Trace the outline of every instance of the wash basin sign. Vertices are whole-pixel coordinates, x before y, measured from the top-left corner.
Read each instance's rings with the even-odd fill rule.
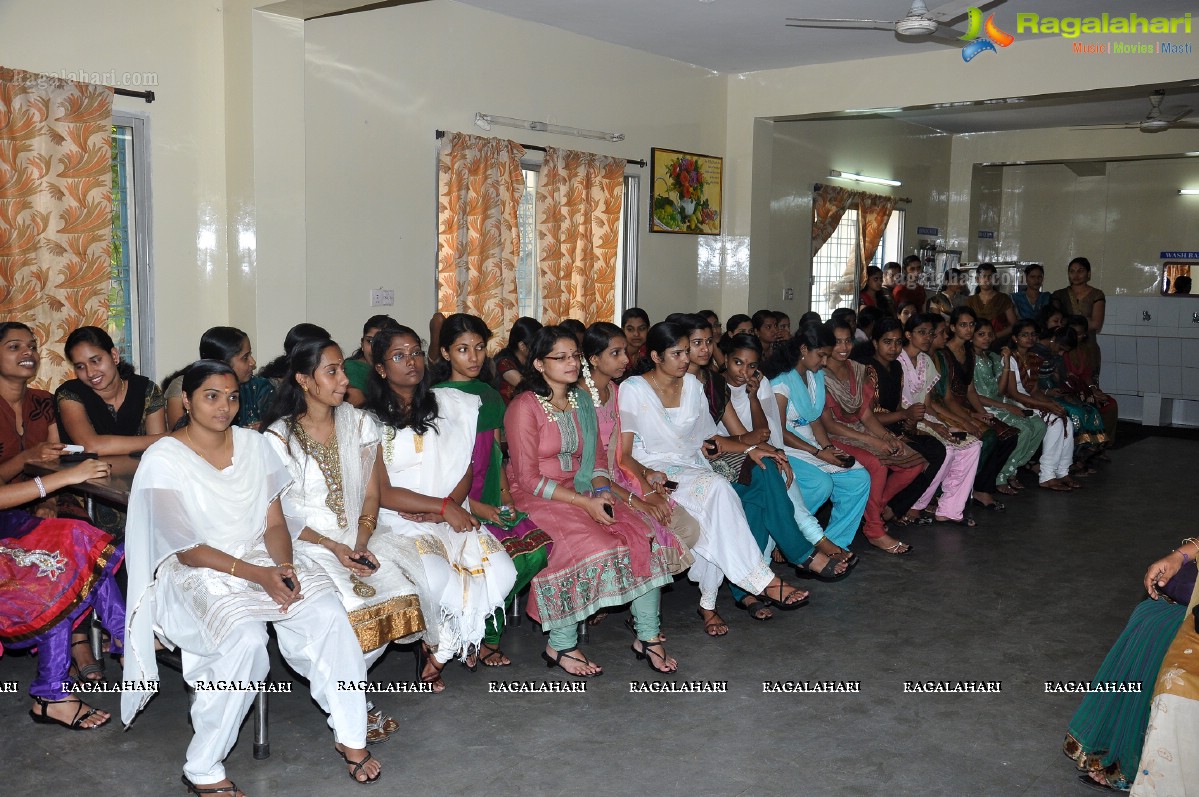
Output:
[[[985,51],[997,52],[996,47],[1007,47],[1014,41],[1014,37],[1001,29],[995,24],[994,14],[989,15],[983,24],[981,9],[971,6],[968,10],[968,31],[959,39],[970,42],[962,50],[962,57],[965,62],[971,61],[974,57]]]

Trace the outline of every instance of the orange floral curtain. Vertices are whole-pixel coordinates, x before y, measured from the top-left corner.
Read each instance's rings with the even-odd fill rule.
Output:
[[[0,67],[0,320],[19,320],[33,328],[41,345],[43,361],[34,387],[54,388],[70,375],[62,349],[67,335],[81,325],[107,326],[112,224],[111,157],[112,89],[86,84]]]
[[[896,203],[896,198],[866,193],[859,193],[857,200],[858,214],[858,246],[860,254],[859,262],[863,269],[872,259],[880,243]]]
[[[833,234],[847,209],[854,203],[858,193],[849,189],[826,185],[818,185],[815,191],[813,200],[814,210],[811,251],[814,255]]]
[[[518,315],[518,299],[516,273],[520,250],[518,212],[524,192],[524,180],[520,161],[525,152],[518,143],[451,132],[443,141],[439,161],[438,311],[447,315],[457,312],[470,313],[480,317],[496,335],[490,342],[490,354],[499,350]]]
[[[615,321],[615,273],[619,241],[625,160],[600,155],[548,147],[541,170],[537,192],[537,231],[543,323],[552,324],[573,317],[586,325],[599,321]]]

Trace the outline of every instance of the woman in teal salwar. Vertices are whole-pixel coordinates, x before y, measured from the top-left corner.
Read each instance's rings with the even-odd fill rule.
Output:
[[[473,461],[474,476],[469,495],[471,512],[487,524],[496,538],[501,542],[516,568],[517,580],[505,602],[505,610],[510,610],[517,596],[547,564],[551,541],[549,535],[537,527],[526,515],[515,510],[503,466],[499,439],[505,408],[502,397],[489,383],[488,375],[483,373],[487,365],[486,346],[491,334],[483,320],[470,314],[454,314],[443,320],[438,341],[442,359],[436,376],[436,389],[456,389],[479,396],[482,402],[479,414]],[[488,619],[478,658],[486,666],[505,666],[512,663],[499,647],[504,625],[504,615],[497,614]]]
[[[1199,543],[1190,538],[1168,555],[1150,565],[1146,572],[1145,585],[1150,597],[1137,606],[1124,630],[1103,661],[1091,683],[1141,683],[1141,692],[1088,692],[1069,724],[1063,750],[1086,773],[1078,778],[1118,790],[1128,790],[1138,771],[1157,678],[1164,658],[1187,614],[1187,604],[1162,600],[1159,591],[1185,563],[1199,555]]]
[[[1004,398],[1004,383],[1011,378],[1010,365],[1011,355],[1005,348],[1002,355],[989,351],[996,335],[990,325],[984,324],[977,327],[972,342],[975,354],[974,385],[980,400],[989,414],[1018,430],[1017,446],[1000,470],[996,481],[1012,490],[1024,489],[1016,478],[1017,470],[1030,461],[1040,447],[1048,428],[1044,420],[1012,401]]]

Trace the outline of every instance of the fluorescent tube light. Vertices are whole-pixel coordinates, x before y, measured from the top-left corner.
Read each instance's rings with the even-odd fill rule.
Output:
[[[847,173],[836,170],[831,170],[829,176],[833,178],[875,184],[891,186],[898,186],[902,185],[901,181],[852,173]]]

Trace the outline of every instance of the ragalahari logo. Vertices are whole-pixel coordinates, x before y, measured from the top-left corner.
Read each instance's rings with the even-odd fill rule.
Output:
[[[1000,29],[995,23],[993,14],[988,16],[984,25],[982,21],[982,11],[976,7],[969,7],[968,12],[969,27],[967,33],[960,37],[961,40],[970,42],[962,49],[962,57],[965,62],[969,62],[976,56],[985,51],[997,52],[996,47],[1008,47],[1014,40],[1014,36]],[[986,34],[980,37],[980,33]]]

